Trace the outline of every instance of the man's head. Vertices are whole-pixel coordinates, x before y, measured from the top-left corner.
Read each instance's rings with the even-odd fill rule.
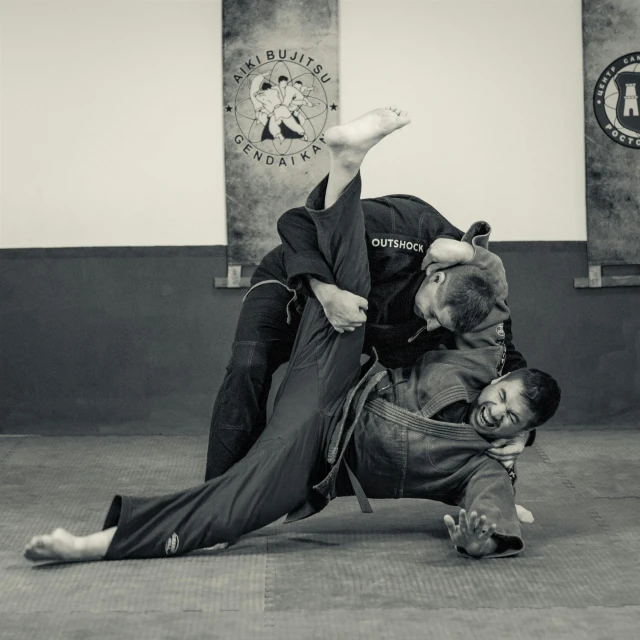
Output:
[[[481,269],[471,265],[457,265],[433,273],[424,280],[414,299],[414,312],[427,322],[427,330],[432,331],[442,326],[456,333],[463,333],[475,329],[489,314],[496,304],[496,295]]]
[[[301,86],[302,88],[302,82],[299,80],[298,80],[294,82],[294,86],[299,89]]]
[[[280,87],[283,87],[287,85],[288,81],[289,80],[287,76],[281,75],[278,79],[278,83]]]
[[[530,430],[544,423],[554,415],[559,405],[561,393],[557,382],[549,375],[536,369],[519,369],[494,380],[482,391],[471,407],[469,422],[479,434],[489,439],[510,438],[525,430]]]

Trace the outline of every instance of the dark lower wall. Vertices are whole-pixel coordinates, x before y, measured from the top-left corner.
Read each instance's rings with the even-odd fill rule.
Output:
[[[179,248],[0,250],[0,430],[5,433],[204,433],[207,429],[214,394],[222,379],[244,290],[214,290],[213,277],[226,275],[226,247],[185,247]],[[640,415],[640,289],[574,290],[573,277],[586,275],[586,244],[581,242],[510,242],[491,245],[504,260],[509,278],[515,342],[531,364],[555,375],[563,387],[563,403],[555,422],[566,424],[634,423]]]

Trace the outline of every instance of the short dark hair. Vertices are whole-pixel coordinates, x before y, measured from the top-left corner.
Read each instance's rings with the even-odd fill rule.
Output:
[[[282,75],[278,77],[278,82],[284,81],[288,81],[290,79],[286,76]]]
[[[439,301],[443,307],[448,307],[453,327],[448,327],[457,333],[473,331],[489,314],[496,304],[496,296],[492,287],[482,270],[475,266],[469,265],[456,265],[445,270],[446,277],[438,291]]]
[[[295,85],[299,84],[302,85],[302,82],[299,80],[298,80],[294,82],[294,86]]]
[[[522,380],[522,395],[528,407],[534,415],[534,421],[525,428],[529,430],[546,423],[557,411],[561,397],[561,391],[558,384],[554,378],[548,374],[535,368],[524,368],[513,371],[508,374],[510,378]]]
[[[271,88],[272,88],[272,84],[268,82],[263,82],[261,86],[261,90],[267,90]]]

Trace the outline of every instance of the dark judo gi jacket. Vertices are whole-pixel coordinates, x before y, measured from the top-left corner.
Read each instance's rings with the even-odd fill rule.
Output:
[[[443,422],[432,419],[440,410],[457,401],[472,402],[490,382],[501,374],[506,352],[504,323],[508,316],[506,279],[501,261],[487,250],[490,227],[485,223],[476,223],[464,237],[476,247],[473,263],[489,275],[499,301],[487,319],[473,332],[456,336],[456,350],[443,349],[424,353],[412,368],[382,369],[373,359],[347,397],[340,420],[333,432],[327,454],[330,471],[324,479],[315,485],[308,501],[288,516],[288,522],[303,518],[322,509],[336,495],[356,494],[363,511],[372,511],[367,498],[424,498],[461,506],[487,516],[487,522],[498,524],[494,538],[499,542],[495,557],[516,554],[524,548],[515,507],[514,492],[509,475],[501,463],[483,454],[493,444],[481,436],[468,424]],[[354,491],[341,489],[339,478],[347,474]]]
[[[424,279],[421,264],[429,247],[436,238],[462,239],[463,234],[433,207],[416,196],[397,194],[378,198],[360,200],[364,216],[367,253],[371,280],[365,335],[364,352],[370,353],[375,349],[383,366],[391,368],[410,365],[424,353],[442,345],[455,349],[454,334],[443,328],[426,332],[426,323],[413,312],[415,295]],[[305,208],[299,207],[287,211],[278,219],[278,231],[283,243],[266,255],[252,277],[252,284],[262,281],[276,279],[301,294],[301,300],[313,294],[308,285],[307,277],[311,276],[325,283],[335,284],[335,279],[318,245],[316,226]],[[511,321],[508,316],[504,323],[506,351],[505,373],[526,366],[526,361],[512,344]]]

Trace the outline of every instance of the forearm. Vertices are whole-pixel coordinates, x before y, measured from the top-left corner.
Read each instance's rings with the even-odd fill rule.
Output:
[[[487,517],[487,523],[495,523],[495,529],[490,539],[491,544],[489,548],[483,549],[481,556],[474,556],[474,549],[467,550],[458,548],[458,553],[475,557],[500,557],[518,554],[525,547],[521,535],[520,525],[517,515],[513,490],[509,476],[505,470],[497,461],[488,459],[485,464],[476,470],[469,480],[465,489],[462,504],[468,512],[474,511]]]
[[[340,289],[334,284],[323,282],[311,276],[307,276],[307,280],[309,287],[320,304],[324,306],[326,302],[331,295]]]

